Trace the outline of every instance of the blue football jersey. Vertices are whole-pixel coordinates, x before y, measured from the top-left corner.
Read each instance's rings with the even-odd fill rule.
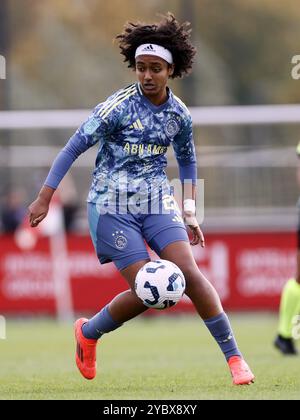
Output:
[[[86,148],[99,144],[92,184],[88,196],[88,202],[104,205],[109,201],[111,192],[117,190],[121,195],[123,190],[130,194],[141,193],[151,190],[152,198],[162,189],[166,191],[169,185],[165,171],[167,164],[166,152],[172,143],[179,165],[187,165],[196,162],[191,116],[186,106],[168,88],[168,100],[160,106],[154,105],[143,95],[140,84],[136,83],[118,91],[96,107],[93,113],[89,118],[78,130],[76,134],[85,142]]]

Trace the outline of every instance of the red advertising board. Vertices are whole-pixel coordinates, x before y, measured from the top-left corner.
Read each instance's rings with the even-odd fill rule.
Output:
[[[296,267],[296,236],[292,233],[267,233],[214,234],[206,235],[206,246],[204,250],[199,246],[192,248],[197,264],[201,270],[217,289],[226,310],[276,310],[278,307],[281,290],[287,279],[294,275]],[[43,314],[55,314],[56,310],[53,274],[53,263],[50,252],[49,239],[45,238],[39,239],[34,249],[28,251],[20,250],[12,237],[2,236],[0,240],[0,314],[22,314],[26,313]],[[97,311],[107,303],[118,293],[128,288],[126,283],[112,263],[100,266],[89,237],[69,236],[67,240],[68,246],[68,257],[64,259],[65,268],[69,274],[74,310],[81,313],[92,313]],[[193,306],[186,296],[172,311],[193,311]],[[153,252],[150,257],[155,258]]]

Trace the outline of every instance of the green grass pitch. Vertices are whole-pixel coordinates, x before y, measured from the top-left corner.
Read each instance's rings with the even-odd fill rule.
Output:
[[[0,340],[0,399],[96,399],[100,400],[135,399],[179,400],[190,399],[196,400],[211,399],[300,399],[299,358],[284,358],[271,346],[276,329],[277,317],[268,314],[246,315],[234,314],[231,319],[240,347],[256,376],[256,383],[250,386],[236,387],[232,385],[230,375],[224,359],[217,346],[202,323],[196,316],[160,317],[148,319],[142,318],[130,322],[117,331],[105,336],[98,347],[98,374],[95,380],[90,382],[83,379],[78,372],[74,362],[74,342],[72,325],[59,326],[54,321],[7,321],[7,340]]]

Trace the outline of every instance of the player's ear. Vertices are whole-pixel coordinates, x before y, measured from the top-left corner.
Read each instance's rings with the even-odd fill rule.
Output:
[[[170,77],[174,74],[175,66],[174,64],[170,65],[169,66],[169,77]]]

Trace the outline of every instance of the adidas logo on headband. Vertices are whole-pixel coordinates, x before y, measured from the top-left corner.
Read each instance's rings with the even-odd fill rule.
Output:
[[[142,50],[145,51],[154,51],[154,48],[152,44],[151,44],[147,46]]]
[[[137,48],[135,55],[135,59],[136,58],[141,55],[153,55],[161,58],[168,62],[169,64],[173,64],[173,57],[171,52],[167,49],[161,46],[154,44],[143,44]]]

